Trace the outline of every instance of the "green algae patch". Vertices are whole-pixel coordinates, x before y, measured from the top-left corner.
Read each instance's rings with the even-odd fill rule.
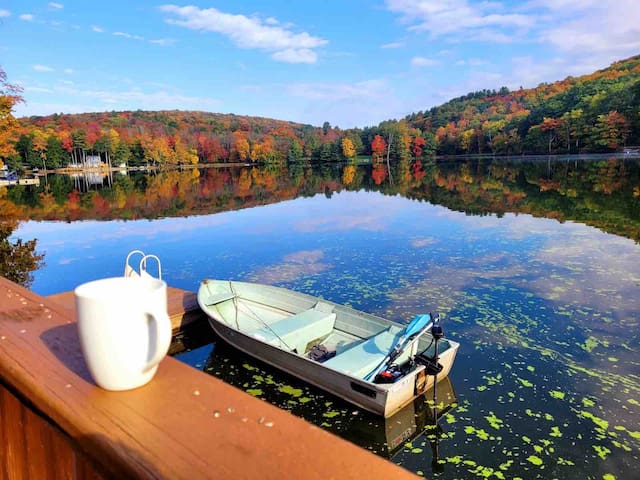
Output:
[[[554,390],[549,392],[552,398],[563,400],[565,399],[565,393],[557,390]]]
[[[587,338],[583,344],[578,344],[582,349],[589,353],[596,347],[597,347],[599,343],[597,339],[591,336]]]
[[[527,388],[533,387],[533,383],[523,378],[518,377],[517,380],[525,387],[529,387]]]
[[[584,411],[580,411],[578,414],[579,417],[586,418],[591,420],[600,428],[604,430],[607,430],[609,425],[608,421],[600,418],[594,415],[590,412]]]
[[[337,411],[328,411],[330,412],[323,413],[323,417],[329,418],[333,418],[341,414]]]
[[[616,480],[616,479],[615,475],[608,473],[606,474],[604,474],[602,478],[604,479],[602,480]]]
[[[505,471],[509,469],[514,462],[513,460],[508,460],[508,461],[499,465],[499,469]]]
[[[464,430],[467,434],[471,435],[475,434],[478,438],[482,440],[486,440],[490,439],[490,437],[488,433],[483,429],[476,429],[475,427],[471,426],[466,426]]]
[[[595,402],[590,399],[586,398],[582,398],[582,402],[583,406],[588,407],[590,407],[595,406]]]
[[[611,450],[606,447],[597,445],[593,445],[595,446],[592,446],[598,456],[604,461],[611,452]]]
[[[253,396],[259,396],[263,394],[263,390],[261,389],[249,389],[245,392]]]
[[[539,466],[543,464],[543,460],[539,457],[535,455],[530,455],[527,459],[528,461],[534,465]]]
[[[286,385],[279,387],[280,392],[288,394],[295,397],[300,397],[303,393],[302,389],[299,389]]]
[[[481,478],[486,478],[495,477],[501,480],[505,479],[504,474],[503,473],[490,467],[486,467],[479,464],[474,470],[470,470],[470,472]]]
[[[555,426],[553,426],[551,430],[550,436],[558,438],[563,436],[562,432],[560,431],[559,427]]]
[[[504,421],[500,419],[492,412],[487,416],[485,416],[485,419],[489,422],[490,426],[494,428],[495,429],[500,429],[503,425]]]

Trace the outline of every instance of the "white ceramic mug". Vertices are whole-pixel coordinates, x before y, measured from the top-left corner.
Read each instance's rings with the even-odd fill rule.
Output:
[[[151,278],[146,279],[118,277],[98,280],[80,285],[74,290],[77,312],[77,317],[81,349],[92,377],[99,386],[108,390],[126,390],[136,388],[149,382],[155,374],[158,365],[168,351],[171,340],[171,324],[167,311],[167,284],[163,281]]]

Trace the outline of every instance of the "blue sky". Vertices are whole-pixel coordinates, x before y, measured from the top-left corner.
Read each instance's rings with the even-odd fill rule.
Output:
[[[204,0],[184,2],[144,1],[0,1],[0,64],[12,82],[22,85],[25,102],[15,109],[16,116],[95,111],[181,109],[254,115],[320,125],[325,121],[343,128],[367,126],[438,105],[454,97],[485,88],[524,88],[605,67],[616,60],[640,53],[640,0],[326,0],[314,2],[303,0]]]

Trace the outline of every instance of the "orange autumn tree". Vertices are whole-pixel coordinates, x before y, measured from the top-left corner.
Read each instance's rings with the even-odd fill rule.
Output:
[[[412,152],[414,153],[416,159],[419,157],[421,157],[423,152],[423,148],[425,147],[426,143],[425,139],[419,136],[416,136],[413,140]]]
[[[379,135],[375,135],[371,145],[372,156],[374,161],[379,161],[382,157],[386,150],[387,145],[384,139]]]
[[[15,144],[19,135],[19,125],[17,121],[13,116],[12,111],[16,104],[23,101],[20,95],[22,89],[18,86],[8,83],[6,74],[0,66],[0,166],[3,166],[3,160],[15,154]]]
[[[250,145],[243,132],[239,131],[233,132],[233,136],[235,144],[235,148],[238,156],[238,160],[244,162],[249,158],[250,152]]]
[[[597,132],[597,143],[612,149],[616,149],[624,146],[629,135],[630,129],[629,122],[625,116],[614,110],[607,114],[598,116],[594,130]]]
[[[544,132],[548,132],[548,151],[551,155],[552,145],[553,141],[557,138],[557,131],[562,127],[563,123],[562,119],[544,117],[543,121],[540,125],[540,129]]]
[[[373,167],[372,174],[372,178],[375,184],[379,185],[384,181],[387,176],[387,172],[385,169],[384,165],[380,164],[378,164]]]

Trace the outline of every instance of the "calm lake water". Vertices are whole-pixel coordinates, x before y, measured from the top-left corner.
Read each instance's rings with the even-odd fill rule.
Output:
[[[437,427],[428,398],[420,400],[386,422],[241,354],[219,341],[180,355],[182,360],[369,449],[418,474],[437,479],[635,479],[640,455],[640,367],[638,328],[640,308],[640,159],[571,158],[519,161],[462,160],[381,165],[206,170],[117,177],[95,185],[62,178],[48,178],[49,190],[21,188],[9,194],[33,220],[23,222],[13,236],[25,239],[35,238],[47,264],[34,274],[33,290],[44,295],[72,289],[84,281],[120,274],[128,251],[138,249],[161,256],[164,278],[173,286],[195,291],[202,278],[224,278],[273,284],[299,290],[405,323],[419,312],[440,312],[446,336],[462,344],[449,379],[438,385]]]

